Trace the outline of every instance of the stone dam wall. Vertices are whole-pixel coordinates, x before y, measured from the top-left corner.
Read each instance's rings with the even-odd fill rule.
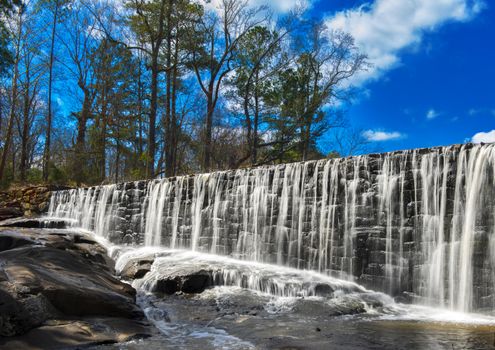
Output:
[[[495,302],[495,145],[480,145],[467,144],[442,147],[262,167],[147,181],[142,181],[54,192],[51,198],[49,215],[71,219],[79,226],[92,230],[116,243],[188,249],[315,271],[350,280],[403,299],[465,311],[493,311]]]

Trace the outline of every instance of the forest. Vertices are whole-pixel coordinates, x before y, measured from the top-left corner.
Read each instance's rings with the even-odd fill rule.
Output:
[[[91,185],[290,162],[349,155],[361,153],[369,146],[361,132],[349,124],[345,108],[359,92],[352,84],[353,77],[370,67],[367,57],[358,49],[351,34],[329,29],[300,6],[282,14],[273,12],[268,6],[255,6],[244,0],[0,0],[0,185],[5,188],[13,184],[44,183]]]

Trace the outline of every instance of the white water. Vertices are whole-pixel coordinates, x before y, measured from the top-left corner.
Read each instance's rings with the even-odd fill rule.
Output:
[[[358,315],[360,320],[369,321],[383,320],[388,321],[407,321],[432,323],[467,325],[495,325],[495,317],[473,313],[467,313],[434,307],[396,303],[392,298],[385,294],[368,290],[353,282],[338,279],[311,271],[235,259],[223,256],[201,253],[188,250],[176,250],[159,247],[143,247],[137,248],[113,244],[104,237],[82,230],[108,249],[108,253],[116,262],[115,268],[118,275],[130,261],[153,260],[151,271],[142,278],[133,281],[132,285],[138,290],[139,303],[147,315],[148,319],[175,342],[181,342],[191,338],[197,339],[196,332],[202,332],[209,342],[220,342],[227,348],[238,349],[251,348],[252,346],[226,333],[222,330],[207,326],[201,327],[166,321],[162,315],[153,315],[157,312],[162,314],[163,310],[153,304],[154,297],[152,291],[157,280],[181,271],[197,271],[202,269],[215,271],[215,288],[209,289],[197,296],[206,300],[217,299],[227,295],[240,295],[242,290],[248,290],[257,295],[265,310],[273,314],[292,313],[299,302],[306,300],[327,304],[339,308],[346,305],[352,308],[363,307],[367,313]],[[315,287],[324,285],[332,287],[330,294],[324,293],[316,293]],[[341,317],[355,317],[351,314]]]
[[[383,300],[389,303],[393,302],[391,298],[383,294],[370,291],[355,283],[338,279],[311,271],[303,271],[296,269],[235,259],[214,255],[182,250],[171,250],[145,247],[125,252],[119,255],[116,264],[116,271],[119,273],[129,261],[150,258],[154,260],[151,271],[142,279],[136,282],[136,289],[152,292],[157,280],[165,276],[182,275],[186,271],[198,271],[202,270],[211,272],[213,285],[220,286],[233,286],[243,288],[273,296],[286,297],[307,297],[320,295],[329,297],[336,293],[344,293],[367,294]]]
[[[352,305],[362,305],[367,311],[370,320],[389,320],[482,325],[495,325],[495,318],[480,314],[469,314],[444,309],[396,303],[387,295],[368,290],[355,283],[337,279],[314,272],[234,259],[220,256],[189,251],[175,250],[157,247],[143,247],[135,249],[111,245],[108,241],[100,240],[103,245],[107,246],[116,260],[116,270],[119,274],[129,262],[149,259],[153,261],[151,271],[141,279],[133,281],[133,287],[142,292],[151,293],[157,280],[172,275],[178,271],[214,270],[214,282],[217,287],[203,293],[205,299],[217,298],[223,295],[238,294],[241,289],[247,289],[253,292],[258,292],[261,298],[265,297],[268,302],[264,307],[267,311],[275,313],[291,312],[293,307],[302,299],[311,300],[338,306],[348,303]],[[315,287],[324,285],[333,289],[329,294],[321,293],[317,295]],[[165,334],[177,325],[163,324]]]
[[[281,165],[151,181],[145,184],[131,183],[59,192],[52,197],[49,215],[77,220],[79,226],[118,243],[130,241],[148,246],[159,246],[226,255],[241,259],[311,270],[361,283],[369,282],[372,286],[394,295],[404,291],[415,294],[420,302],[463,312],[481,309],[491,311],[494,303],[495,235],[495,145],[466,145],[419,151],[409,151],[370,156]]]

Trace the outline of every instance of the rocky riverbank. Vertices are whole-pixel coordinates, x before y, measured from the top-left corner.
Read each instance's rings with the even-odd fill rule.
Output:
[[[114,264],[103,247],[87,235],[69,230],[7,227],[0,227],[0,349],[44,349],[77,348],[94,345],[124,342],[134,339],[148,337],[153,334],[153,328],[149,326],[142,311],[136,304],[136,291],[129,285],[114,277]]]

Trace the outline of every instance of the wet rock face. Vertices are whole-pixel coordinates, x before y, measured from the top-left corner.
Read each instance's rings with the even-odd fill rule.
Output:
[[[120,281],[113,276],[113,262],[107,258],[105,249],[92,239],[84,235],[61,231],[13,228],[0,228],[0,348],[5,349],[24,348],[37,348],[33,344],[41,344],[40,348],[65,347],[75,345],[122,341],[138,335],[149,334],[149,330],[142,321],[145,317],[135,303],[135,291],[131,286]],[[85,330],[83,335],[73,333],[77,328]],[[44,340],[32,344],[28,341],[36,338]]]

